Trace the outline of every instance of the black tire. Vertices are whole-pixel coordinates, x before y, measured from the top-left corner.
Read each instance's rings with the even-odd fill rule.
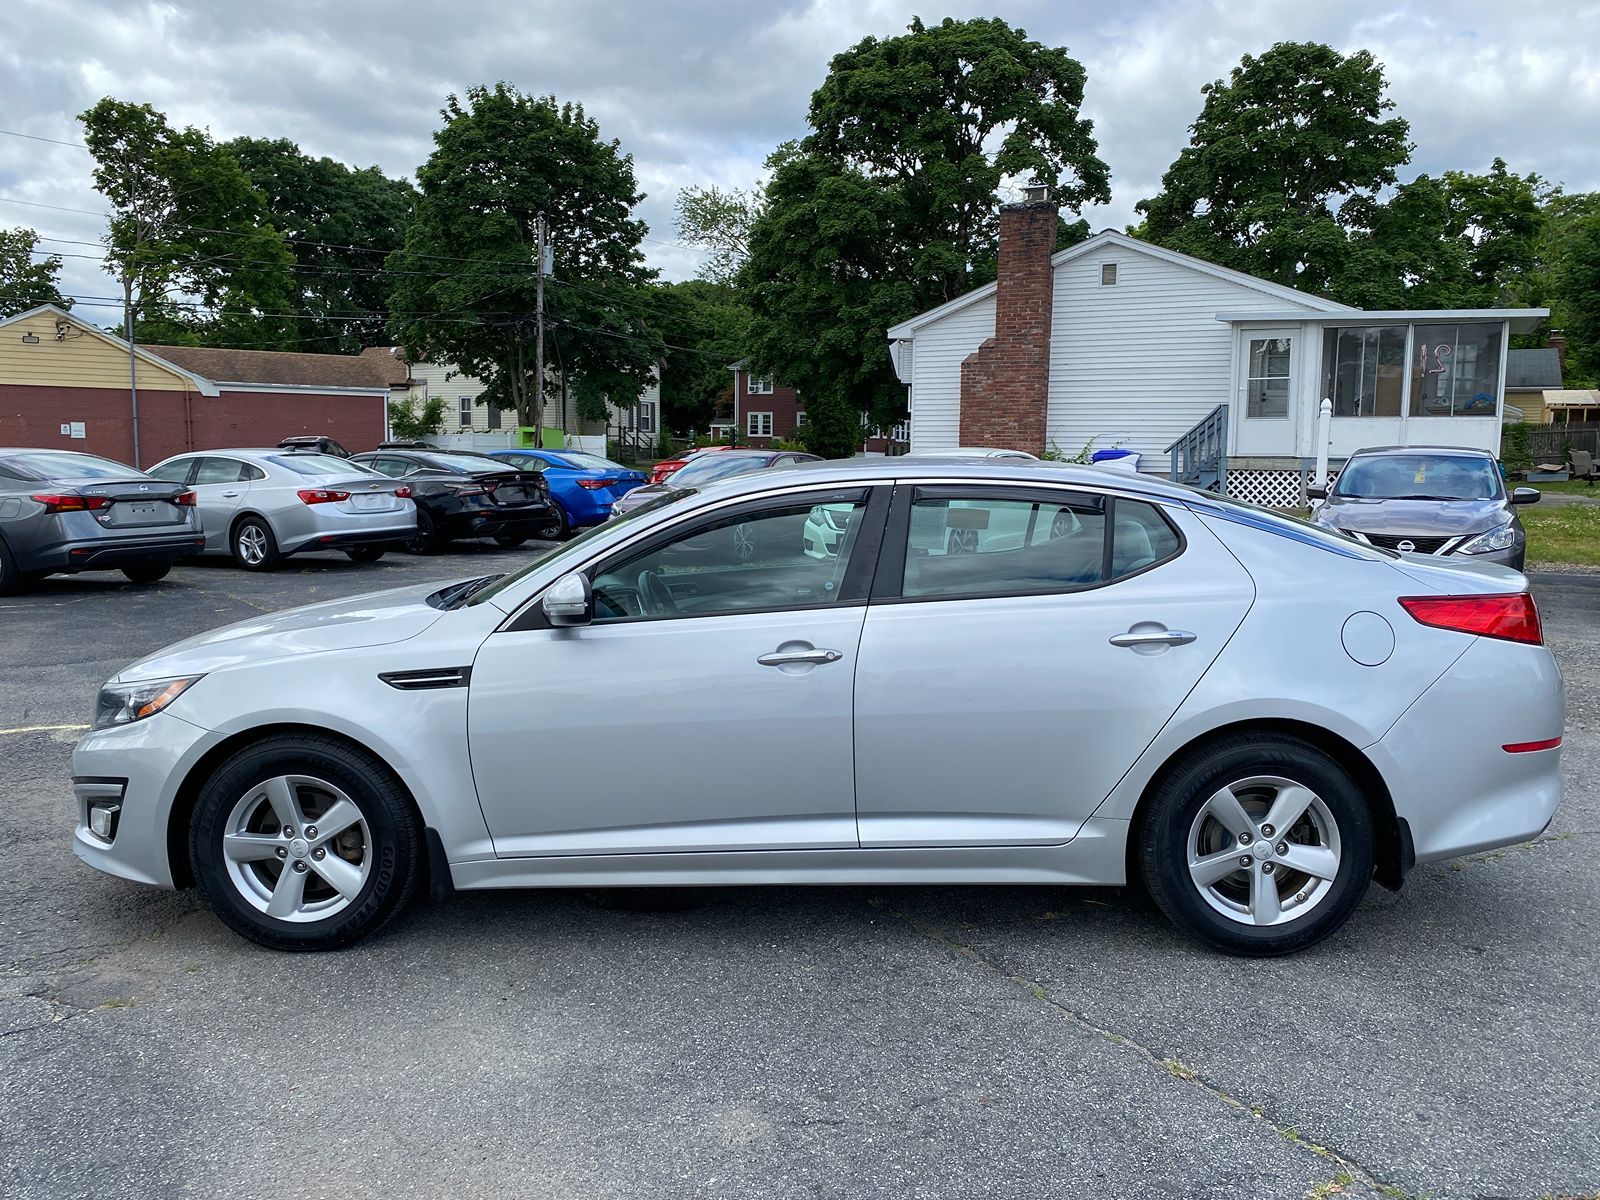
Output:
[[[407,552],[419,555],[427,555],[436,553],[442,550],[448,539],[442,535],[436,523],[426,511],[419,507],[417,511],[418,531],[404,544]]]
[[[525,535],[497,534],[493,539],[497,545],[506,548],[514,548],[522,546],[528,539]]]
[[[345,550],[347,557],[356,563],[371,563],[381,560],[389,547],[383,545],[354,546]]]
[[[245,570],[262,572],[276,569],[282,563],[283,558],[270,525],[262,518],[255,516],[247,516],[234,523],[230,535],[230,550],[235,564]]]
[[[153,563],[122,568],[122,572],[129,581],[138,584],[147,584],[156,582],[166,577],[171,571],[172,563]]]
[[[189,846],[195,881],[221,920],[239,934],[262,945],[279,950],[327,950],[347,946],[375,932],[407,906],[423,874],[424,848],[421,827],[402,785],[380,760],[366,751],[330,736],[309,733],[273,735],[238,751],[216,770],[200,791],[189,832]],[[295,800],[304,822],[284,844],[296,851],[280,861],[273,857],[238,865],[245,883],[235,882],[222,846],[238,809],[265,802],[270,815],[277,807],[250,795],[284,775],[308,778],[318,783],[300,784]],[[339,790],[358,808],[364,827],[356,832],[361,857],[355,866],[363,881],[345,898],[312,869],[315,850],[295,845],[297,841],[313,842],[320,785]],[[278,919],[256,906],[277,890],[267,876],[281,877],[297,862],[305,865],[300,886],[309,903],[338,905],[321,918],[312,911],[305,920]],[[317,857],[331,864],[345,856],[339,836],[327,843],[336,853]],[[259,837],[276,837],[281,833],[270,819]],[[244,889],[254,885],[266,890],[254,903]]]
[[[550,524],[541,528],[538,535],[542,540],[561,541],[565,540],[572,535],[572,527],[569,515],[559,501],[551,497],[549,502],[553,512],[553,518]]]
[[[1322,751],[1294,737],[1274,733],[1244,734],[1221,738],[1180,761],[1149,798],[1136,823],[1135,861],[1153,900],[1180,929],[1229,953],[1260,957],[1290,954],[1309,947],[1334,933],[1348,920],[1370,885],[1375,861],[1372,809],[1344,767]],[[1262,845],[1260,834],[1275,791],[1272,783],[1239,784],[1272,779],[1288,781],[1313,793],[1313,804],[1290,830],[1274,830]],[[1250,819],[1255,847],[1228,836],[1221,822],[1200,819],[1203,808],[1230,786]],[[1189,874],[1190,838],[1198,833],[1217,839],[1205,846],[1197,836],[1197,855],[1214,854],[1221,870],[1224,851],[1245,863],[1204,890]],[[1306,874],[1277,860],[1277,847],[1294,841],[1291,859],[1307,850],[1326,857],[1328,842],[1336,837],[1337,852],[1329,880]],[[1269,880],[1285,919],[1274,925],[1247,923],[1246,913],[1254,912],[1257,892]],[[1304,903],[1307,911],[1296,917],[1292,909]],[[1223,910],[1243,906],[1233,917]]]
[[[19,570],[14,558],[4,540],[0,538],[0,596],[15,595],[28,586],[31,580]]]

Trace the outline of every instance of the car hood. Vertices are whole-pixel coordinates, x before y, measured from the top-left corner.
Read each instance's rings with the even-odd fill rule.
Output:
[[[1415,534],[1451,537],[1482,532],[1506,523],[1512,516],[1505,500],[1379,500],[1334,496],[1317,509],[1317,522],[1345,530],[1371,534]]]
[[[264,614],[202,633],[169,646],[125,668],[115,679],[125,682],[203,674],[236,666],[294,655],[390,644],[415,637],[439,620],[444,611],[427,604],[427,597],[447,586],[436,582]]]

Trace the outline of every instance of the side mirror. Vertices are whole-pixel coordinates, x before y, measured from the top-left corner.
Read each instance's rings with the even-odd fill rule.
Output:
[[[1539,490],[1528,487],[1517,487],[1512,491],[1511,503],[1515,505],[1525,505],[1539,502],[1542,494]]]
[[[1327,486],[1311,485],[1306,487],[1306,494],[1309,500],[1325,500],[1328,495],[1328,491]]]
[[[594,617],[594,602],[590,581],[587,576],[577,571],[558,578],[544,593],[541,603],[542,610],[553,627],[570,627],[586,625],[592,622]]]

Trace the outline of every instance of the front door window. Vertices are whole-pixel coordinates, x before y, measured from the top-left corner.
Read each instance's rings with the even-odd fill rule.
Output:
[[[1247,366],[1247,416],[1252,419],[1287,419],[1289,415],[1291,340],[1288,336],[1254,338],[1250,339]]]

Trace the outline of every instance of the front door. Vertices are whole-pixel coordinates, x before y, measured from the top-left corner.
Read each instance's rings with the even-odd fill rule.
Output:
[[[857,846],[852,745],[852,687],[875,537],[862,537],[869,491],[801,493],[718,510],[622,551],[590,570],[597,611],[592,625],[547,629],[534,610],[486,640],[473,665],[469,704],[469,739],[474,778],[498,854],[516,856],[835,848]],[[845,533],[836,546],[821,550],[805,528],[815,506],[825,504]],[[887,488],[873,511],[887,507]]]
[[[1287,456],[1295,453],[1295,414],[1298,404],[1293,372],[1296,365],[1295,334],[1289,329],[1263,330],[1250,329],[1241,333],[1242,349],[1234,412],[1236,427],[1235,453],[1244,456]]]
[[[860,836],[863,847],[995,846],[1063,843],[1073,838],[1198,682],[1242,620],[1255,594],[1251,578],[1191,513],[1089,492],[962,486],[917,488],[908,512],[898,495],[863,634],[856,683],[856,777]]]

